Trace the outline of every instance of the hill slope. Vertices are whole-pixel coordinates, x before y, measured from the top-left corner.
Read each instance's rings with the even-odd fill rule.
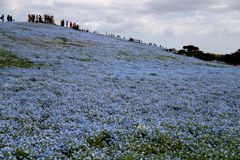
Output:
[[[0,119],[1,123],[0,132],[0,157],[14,158],[25,158],[36,159],[44,157],[87,159],[125,159],[138,158],[189,159],[193,158],[200,159],[211,159],[222,158],[233,159],[238,157],[239,153],[238,147],[239,143],[240,113],[240,72],[239,67],[201,61],[193,58],[176,55],[161,51],[161,48],[132,42],[126,40],[93,33],[87,33],[52,25],[28,23],[0,23]]]

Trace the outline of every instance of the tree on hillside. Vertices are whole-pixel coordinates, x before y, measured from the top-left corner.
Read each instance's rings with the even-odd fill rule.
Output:
[[[221,55],[220,55],[209,53],[205,53],[202,51],[198,49],[200,48],[192,45],[187,45],[189,46],[183,46],[183,49],[178,51],[177,54],[184,55],[197,58],[202,60],[209,61],[217,60],[221,57],[223,56]]]
[[[178,51],[176,54],[189,56],[190,57],[194,57],[202,60],[209,61],[213,61],[215,60],[224,62],[228,64],[235,65],[240,65],[240,49],[239,49],[235,52],[231,54],[221,55],[209,53],[204,53],[204,52],[199,50],[199,48],[192,45],[187,45],[189,46],[183,46],[183,49]]]
[[[186,54],[186,50],[181,49],[182,50],[180,50],[176,53],[180,55],[185,55]]]
[[[187,45],[189,46],[183,46],[183,49],[187,50],[187,52],[198,51],[199,49],[200,48],[192,45]]]
[[[219,57],[219,61],[222,61],[226,63],[236,65],[240,65],[240,49],[237,50],[237,51],[231,54],[227,54],[223,56],[220,58]]]

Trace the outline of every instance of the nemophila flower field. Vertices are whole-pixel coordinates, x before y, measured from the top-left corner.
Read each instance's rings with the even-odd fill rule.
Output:
[[[52,25],[28,23],[0,23],[0,30],[0,159],[7,159],[141,159],[240,159],[240,68],[215,62],[207,62],[161,51],[161,48],[132,42],[119,38],[109,37],[105,35],[81,32],[66,28]]]

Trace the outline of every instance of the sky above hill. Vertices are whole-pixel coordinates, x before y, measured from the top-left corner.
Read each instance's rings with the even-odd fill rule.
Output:
[[[0,10],[6,17],[8,14],[12,15],[14,20],[19,22],[27,21],[27,14],[41,14],[39,15],[49,14],[55,16],[56,24],[59,24],[62,19],[74,22],[80,25],[80,28],[89,29],[91,32],[95,30],[101,33],[112,33],[116,35],[121,35],[122,37],[140,39],[144,42],[149,43],[154,43],[171,48],[181,49],[185,45],[195,45],[205,52],[220,54],[229,54],[239,49],[240,33],[240,5],[239,0],[161,0],[123,0],[119,1],[107,0],[47,0],[43,1],[29,0],[0,0]]]

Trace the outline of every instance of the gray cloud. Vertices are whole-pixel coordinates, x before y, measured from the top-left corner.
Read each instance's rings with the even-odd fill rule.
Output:
[[[163,15],[161,14],[176,13],[189,12],[201,10],[206,6],[206,0],[199,2],[195,0],[194,1],[190,0],[180,0],[182,1],[176,0],[165,0],[161,1],[155,0],[151,0],[151,1],[145,4],[146,9],[151,13],[158,14]]]
[[[151,0],[145,4],[146,9],[151,13],[163,15],[161,14],[167,14],[172,13],[170,14],[177,13],[196,12],[208,12],[213,13],[218,12],[235,11],[239,11],[240,7],[239,1],[237,0],[218,0],[220,1],[212,0],[165,0],[160,1],[158,0]]]

